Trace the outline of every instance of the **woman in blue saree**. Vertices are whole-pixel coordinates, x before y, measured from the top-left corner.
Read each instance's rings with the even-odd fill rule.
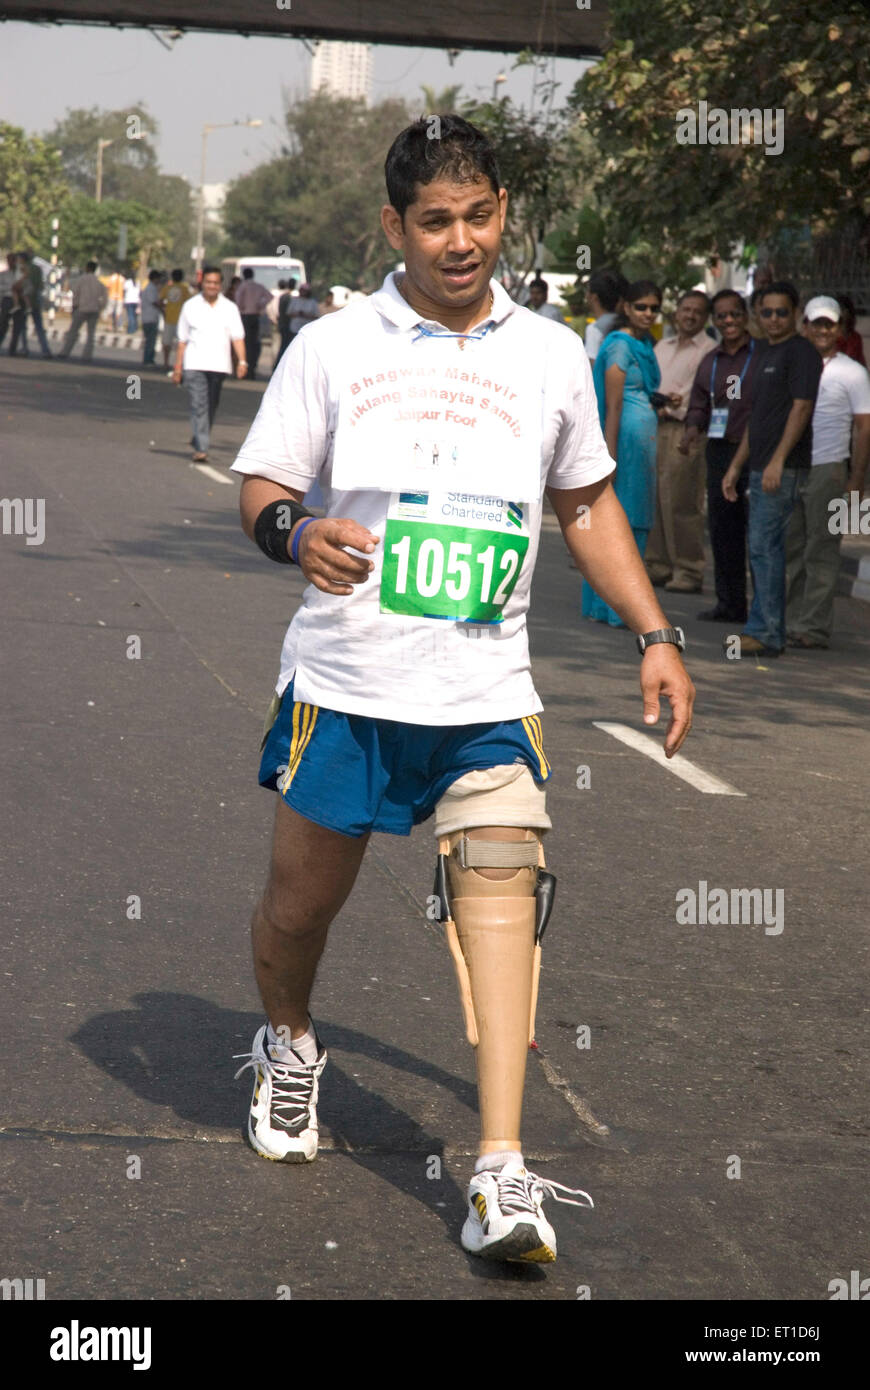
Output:
[[[616,327],[605,338],[595,360],[593,374],[601,425],[610,455],[617,462],[613,488],[626,513],[642,557],[654,517],[656,489],[656,442],[657,416],[650,397],[660,386],[660,373],[649,330],[661,308],[661,290],[649,280],[640,280],[629,285],[621,306],[621,316]],[[621,619],[584,579],[582,590],[582,616],[614,626],[624,626]]]

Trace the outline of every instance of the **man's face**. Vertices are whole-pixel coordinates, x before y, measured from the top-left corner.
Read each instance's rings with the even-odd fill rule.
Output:
[[[795,333],[795,319],[796,311],[787,295],[779,294],[765,294],[758,304],[758,317],[769,343],[775,343],[783,340]]]
[[[457,183],[445,177],[418,186],[415,200],[406,211],[403,224],[395,209],[386,206],[382,211],[382,224],[391,246],[403,254],[407,275],[417,291],[436,304],[449,309],[463,309],[483,297],[498,260],[508,197],[504,188],[496,194],[485,177],[471,183]]]
[[[209,302],[214,302],[220,294],[221,290],[221,277],[219,273],[210,273],[202,277],[202,284],[201,288],[203,297]]]
[[[715,305],[713,313],[713,321],[714,325],[721,335],[726,348],[739,342],[747,332],[748,314],[738,299],[724,298]]]
[[[678,331],[685,336],[691,337],[700,332],[706,322],[707,312],[705,302],[696,296],[690,296],[682,299],[675,312],[675,321]]]
[[[538,310],[546,301],[545,293],[540,287],[532,286],[529,291],[529,303],[532,308]]]
[[[835,321],[826,317],[819,317],[806,324],[806,335],[822,356],[828,356],[835,350],[841,324],[839,319]]]

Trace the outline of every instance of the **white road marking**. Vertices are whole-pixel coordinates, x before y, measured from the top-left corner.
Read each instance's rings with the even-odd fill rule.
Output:
[[[703,793],[743,797],[747,795],[723,780],[697,766],[683,755],[678,753],[671,759],[666,758],[662,746],[650,736],[622,724],[609,722],[593,721],[594,726],[606,732],[623,743],[648,757]]]
[[[214,481],[224,484],[233,485],[234,481],[234,477],[224,474],[207,464],[198,463],[193,465],[200,472]]]

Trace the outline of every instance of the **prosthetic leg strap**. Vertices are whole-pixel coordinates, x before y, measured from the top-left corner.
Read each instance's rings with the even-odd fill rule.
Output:
[[[517,868],[538,866],[540,855],[540,841],[536,838],[526,841],[489,841],[478,839],[470,839],[467,835],[463,835],[459,845],[458,861],[462,869],[477,868]]]

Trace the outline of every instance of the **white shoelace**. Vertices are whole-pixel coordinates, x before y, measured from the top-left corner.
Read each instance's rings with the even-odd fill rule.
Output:
[[[235,1061],[245,1056],[249,1058],[236,1073],[234,1079],[238,1079],[248,1067],[257,1068],[265,1063],[269,1070],[272,1085],[271,1096],[271,1110],[274,1119],[286,1129],[295,1129],[306,1119],[315,1078],[323,1068],[316,1064],[295,1064],[283,1063],[252,1054],[234,1054]],[[277,1112],[284,1110],[291,1113],[286,1115]]]
[[[537,1212],[536,1196],[540,1199],[546,1196],[553,1197],[556,1201],[575,1206],[593,1208],[594,1204],[588,1193],[579,1189],[573,1189],[553,1181],[544,1179],[526,1169],[525,1176],[496,1175],[498,1187],[498,1202],[502,1211],[513,1214],[524,1211]],[[583,1197],[586,1201],[575,1201],[573,1197]],[[569,1196],[559,1196],[560,1192],[572,1194]]]

